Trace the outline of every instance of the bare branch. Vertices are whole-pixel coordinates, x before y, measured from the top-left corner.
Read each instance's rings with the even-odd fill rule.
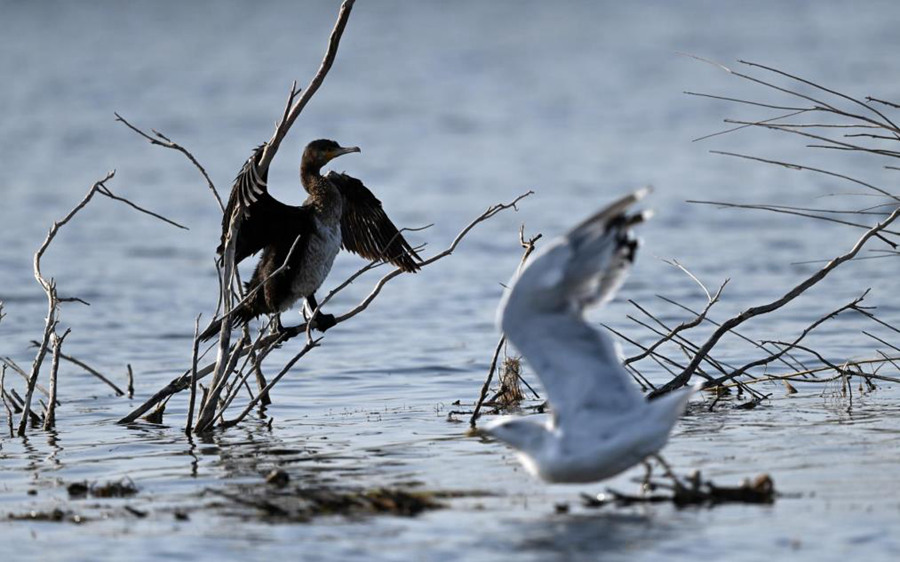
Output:
[[[67,329],[62,336],[57,336],[54,332],[52,344],[53,346],[50,381],[50,391],[47,409],[44,419],[43,430],[51,430],[55,425],[55,416],[57,389],[57,380],[59,361],[61,354],[61,347],[64,340],[72,330]]]
[[[115,112],[116,120],[121,122],[129,128],[146,139],[152,144],[175,150],[180,152],[185,155],[194,166],[200,171],[215,199],[222,213],[225,213],[225,207],[211,179],[205,169],[189,151],[180,145],[174,142],[158,131],[154,131],[156,137],[151,136],[134,126],[119,114]]]
[[[7,366],[5,363],[0,368],[0,399],[2,401],[7,414],[7,423],[10,437],[14,437],[14,432],[13,421],[14,413],[7,400],[7,394],[5,388],[5,377]]]
[[[752,368],[770,363],[778,359],[788,351],[793,348],[799,347],[798,343],[817,327],[826,321],[834,318],[846,310],[857,309],[857,305],[863,300],[870,290],[866,290],[864,294],[853,301],[835,310],[820,318],[805,328],[801,333],[794,341],[787,345],[782,347],[779,351],[767,357],[750,362],[736,370],[707,384],[710,386],[716,386],[740,376]]]
[[[762,69],[788,78],[815,88],[851,102],[867,110],[872,112],[883,119],[885,123],[891,127],[896,131],[899,128],[890,119],[881,112],[869,105],[857,99],[837,91],[833,90],[811,81],[765,65],[748,61],[740,60],[739,62],[748,66]],[[863,117],[841,112],[842,114],[869,121]],[[880,122],[876,124],[883,126]]]
[[[806,170],[841,179],[866,187],[880,194],[893,199],[897,199],[898,197],[883,189],[849,176],[818,168],[780,161],[723,151],[709,151],[713,154],[717,154],[761,162],[780,166],[794,170]]]
[[[318,70],[304,91],[283,118],[272,137],[266,145],[257,167],[257,172],[262,175],[266,172],[284,137],[306,105],[322,84],[335,59],[340,42],[355,0],[343,0],[337,20],[330,36],[326,53]],[[289,102],[290,103],[298,92],[293,86]]]
[[[777,213],[798,216],[820,220],[867,230],[871,228],[869,225],[847,221],[830,217],[808,213],[778,206],[767,205],[747,204],[731,203],[712,201],[688,200],[688,203],[704,205],[710,205],[717,206],[721,208],[731,208],[761,210]],[[889,235],[900,236],[900,231],[884,230],[883,233]],[[897,247],[894,243],[885,239],[880,233],[876,237],[884,241],[893,247]]]
[[[183,230],[189,230],[187,227],[180,224],[157,213],[150,211],[139,206],[126,199],[113,194],[112,191],[105,186],[100,186],[99,191],[100,193],[114,200],[122,202],[142,213],[146,214]]]
[[[95,369],[83,362],[75,358],[64,353],[60,352],[58,357],[76,365],[103,382],[113,390],[117,396],[124,396],[125,392],[121,390],[118,386],[105,376]],[[38,345],[38,342],[31,342],[35,345]]]
[[[689,321],[683,322],[674,328],[667,334],[641,353],[635,356],[626,359],[623,364],[627,365],[645,358],[654,352],[658,347],[671,340],[678,334],[683,331],[694,327],[702,323],[706,318],[708,312],[720,299],[722,292],[730,279],[726,279],[719,288],[716,293],[711,297],[707,291],[708,300],[707,304],[702,311]]]
[[[315,340],[307,342],[301,351],[296,354],[268,384],[258,395],[247,404],[242,412],[234,419],[223,422],[220,426],[224,429],[234,426],[241,422],[257,404],[260,400],[262,396],[267,395],[272,388],[286,375],[296,362],[312,349],[317,346],[322,337]]]
[[[780,298],[764,305],[752,307],[727,320],[712,334],[682,373],[658,390],[651,393],[651,397],[660,395],[685,385],[704,357],[720,339],[727,332],[753,317],[774,311],[788,303],[823,279],[833,270],[856,255],[869,239],[876,235],[892,223],[900,214],[900,206],[883,221],[874,226],[861,237],[848,252],[833,259],[820,270],[797,285]]]
[[[189,436],[192,431],[193,418],[196,398],[197,378],[198,348],[199,350],[199,324],[201,315],[198,315],[195,321],[195,328],[192,348],[190,392],[189,405],[186,421],[185,432]]]

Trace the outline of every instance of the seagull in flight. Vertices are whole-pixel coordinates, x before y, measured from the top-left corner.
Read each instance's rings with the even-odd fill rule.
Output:
[[[609,337],[588,325],[583,317],[585,308],[609,301],[622,283],[633,261],[639,243],[631,229],[650,217],[649,210],[628,215],[628,209],[648,193],[646,188],[619,199],[537,251],[512,280],[498,308],[498,323],[508,339],[518,349],[544,385],[552,415],[543,424],[518,416],[505,416],[487,425],[482,431],[516,449],[523,465],[531,474],[553,483],[590,483],[612,477],[656,454],[666,443],[671,431],[695,388],[681,389],[651,401],[646,400],[625,369]]]

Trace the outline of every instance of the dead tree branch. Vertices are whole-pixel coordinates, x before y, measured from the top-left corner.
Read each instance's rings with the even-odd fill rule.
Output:
[[[48,401],[47,410],[45,414],[43,428],[45,431],[54,428],[56,419],[55,416],[59,360],[61,356],[61,347],[64,340],[72,330],[67,329],[62,336],[53,335],[53,339],[52,343],[53,347],[50,380],[50,391]]]
[[[34,276],[46,294],[48,302],[48,311],[42,338],[37,344],[38,348],[27,381],[26,394],[23,400],[22,414],[17,430],[20,436],[25,434],[28,421],[33,414],[31,410],[31,403],[34,391],[38,384],[38,379],[43,362],[52,342],[56,336],[56,330],[61,302],[74,300],[84,303],[81,299],[73,298],[63,299],[58,296],[55,281],[44,276],[41,270],[41,260],[61,228],[70,222],[98,193],[117,201],[122,202],[141,212],[174,225],[180,226],[162,216],[142,208],[123,198],[113,195],[105,184],[114,177],[116,171],[111,171],[101,180],[94,183],[80,202],[76,205],[60,220],[53,223],[44,241],[34,255],[33,264]]]
[[[869,292],[868,289],[864,294],[851,302],[835,310],[820,318],[805,328],[797,337],[794,341],[785,346],[782,346],[779,351],[767,357],[750,362],[743,366],[713,381],[706,383],[706,386],[713,387],[735,379],[755,367],[766,365],[778,359],[791,349],[798,348],[800,342],[811,332],[820,325],[825,322],[834,318],[846,310],[858,310],[858,306]]]
[[[304,92],[297,97],[300,92],[296,88],[296,81],[292,87],[288,102],[291,110],[285,112],[272,137],[267,143],[257,167],[258,173],[263,174],[267,171],[269,166],[283,139],[303,109],[322,84],[336,57],[338,48],[355,0],[343,0],[338,17],[329,39],[327,50],[319,68]],[[296,96],[296,101],[292,102]]]
[[[188,159],[199,171],[207,183],[207,185],[214,197],[222,213],[225,213],[225,208],[216,188],[210,177],[205,169],[193,155],[193,154],[182,146],[172,141],[159,131],[153,130],[154,136],[150,135],[133,125],[120,115],[114,112],[117,121],[121,122],[130,129],[146,139],[152,144],[175,150],[185,155]]]
[[[753,317],[768,313],[778,309],[790,302],[823,279],[837,267],[856,256],[862,247],[873,237],[890,225],[900,214],[900,206],[883,221],[877,224],[867,231],[854,245],[849,251],[833,259],[821,269],[798,284],[780,298],[764,305],[752,307],[729,319],[722,323],[707,340],[685,369],[672,380],[652,393],[651,397],[658,396],[686,385],[699,364],[725,333]]]

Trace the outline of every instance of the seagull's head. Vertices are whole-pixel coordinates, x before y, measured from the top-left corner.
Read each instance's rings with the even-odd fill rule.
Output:
[[[544,447],[550,434],[544,425],[519,417],[504,417],[492,422],[479,431],[479,434],[492,437],[504,442],[523,453],[530,454],[536,453]]]
[[[360,148],[355,146],[349,147],[343,147],[333,140],[325,139],[319,139],[308,144],[304,150],[302,157],[302,168],[312,170],[312,169],[319,170],[323,166],[333,159],[344,154],[355,152],[360,152]]]

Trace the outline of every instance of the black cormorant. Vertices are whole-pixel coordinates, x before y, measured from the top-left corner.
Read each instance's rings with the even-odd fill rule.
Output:
[[[303,153],[300,171],[301,181],[309,196],[302,206],[287,205],[276,200],[267,191],[267,173],[258,174],[257,164],[265,146],[258,147],[245,164],[235,180],[223,219],[221,241],[216,253],[223,254],[231,216],[236,211],[240,213],[238,234],[235,244],[235,264],[262,250],[260,259],[246,288],[248,292],[263,284],[253,297],[233,312],[234,323],[239,326],[262,314],[279,315],[303,297],[312,311],[318,307],[314,294],[326,278],[341,247],[369,259],[387,261],[407,272],[417,272],[419,257],[384,212],[380,202],[361,181],[346,174],[333,172],[321,176],[321,168],[335,157],[360,150],[356,147],[342,147],[333,140],[319,139],[308,144]],[[316,328],[323,331],[334,325],[334,315],[319,314],[315,318]],[[205,340],[219,332],[220,321],[210,326],[200,337]],[[291,254],[287,267],[277,275],[272,275]],[[280,317],[276,317],[276,326],[280,327]],[[296,239],[298,245],[290,253]]]

